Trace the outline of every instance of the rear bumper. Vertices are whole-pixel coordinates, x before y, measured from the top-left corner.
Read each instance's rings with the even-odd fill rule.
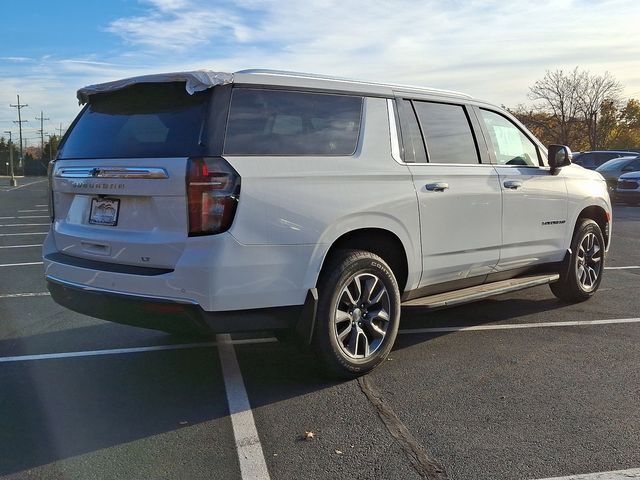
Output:
[[[274,330],[294,327],[299,319],[303,309],[303,305],[297,306],[218,312],[206,312],[198,304],[171,299],[137,295],[88,287],[61,280],[47,275],[47,287],[54,301],[63,306],[76,312],[105,320],[128,325],[172,332],[197,333],[225,333]]]
[[[43,250],[45,275],[70,284],[97,291],[118,292],[128,295],[150,298],[166,298],[182,303],[197,305],[207,312],[226,312],[303,305],[308,289],[315,287],[315,273],[320,269],[310,265],[310,259],[314,254],[315,245],[242,245],[228,232],[218,235],[188,238],[178,261],[169,268],[162,268],[119,264],[113,256],[87,255],[83,258],[73,256],[58,248],[52,230],[45,240]]]

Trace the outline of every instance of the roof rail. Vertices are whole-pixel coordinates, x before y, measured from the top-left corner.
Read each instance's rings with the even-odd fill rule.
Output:
[[[342,82],[346,82],[365,85],[374,85],[402,89],[419,90],[450,95],[460,96],[467,98],[472,98],[472,96],[465,93],[449,90],[409,85],[382,83],[381,82],[357,80],[348,78],[299,72],[268,69],[246,69],[233,73],[242,74],[257,74],[292,77],[323,80]]]

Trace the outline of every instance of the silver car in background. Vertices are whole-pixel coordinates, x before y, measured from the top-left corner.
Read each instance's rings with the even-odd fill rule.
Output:
[[[632,155],[613,159],[606,162],[596,169],[605,179],[609,192],[612,201],[616,201],[616,193],[618,178],[625,173],[640,171],[640,155]]]

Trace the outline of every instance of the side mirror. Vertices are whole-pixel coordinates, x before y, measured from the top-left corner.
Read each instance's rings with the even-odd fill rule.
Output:
[[[548,162],[552,173],[561,167],[566,166],[571,164],[571,158],[572,154],[570,148],[566,146],[562,145],[557,145],[553,144],[548,146]]]

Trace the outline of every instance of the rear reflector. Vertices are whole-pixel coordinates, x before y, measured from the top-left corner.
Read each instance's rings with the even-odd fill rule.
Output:
[[[189,236],[207,235],[221,233],[228,230],[232,225],[240,193],[240,176],[223,158],[217,157],[191,158],[188,163],[187,170],[187,191],[189,222]]]

